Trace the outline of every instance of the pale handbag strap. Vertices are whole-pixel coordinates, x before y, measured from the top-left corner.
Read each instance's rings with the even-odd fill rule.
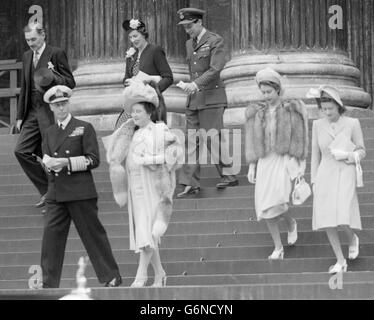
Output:
[[[363,186],[362,179],[362,177],[363,173],[362,168],[360,164],[360,157],[358,152],[354,152],[355,162],[356,165],[357,185],[359,187]]]

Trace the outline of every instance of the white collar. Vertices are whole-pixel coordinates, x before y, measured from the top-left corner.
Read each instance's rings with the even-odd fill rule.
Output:
[[[41,48],[37,50],[32,52],[34,52],[34,57],[36,52],[37,51],[39,56],[39,58],[40,58],[44,51],[46,47],[46,42],[44,42]]]
[[[200,42],[202,37],[203,37],[207,30],[205,29],[207,28],[203,28],[201,32],[198,36],[197,39],[197,43],[199,43]]]
[[[69,113],[67,117],[64,121],[60,122],[58,119],[57,123],[58,121],[58,126],[60,127],[62,123],[62,129],[65,130],[65,129],[69,123],[72,117],[70,113]]]

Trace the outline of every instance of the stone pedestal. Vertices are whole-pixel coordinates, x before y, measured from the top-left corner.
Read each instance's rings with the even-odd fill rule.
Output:
[[[233,50],[232,59],[227,64],[221,75],[225,83],[230,108],[243,107],[262,98],[261,94],[255,81],[255,76],[258,71],[268,66],[273,68],[284,76],[284,82],[286,89],[285,98],[302,99],[308,104],[311,117],[317,117],[315,101],[306,99],[306,94],[309,89],[324,84],[331,84],[336,86],[341,90],[343,102],[349,107],[368,108],[371,100],[370,95],[358,86],[360,72],[347,54],[347,28],[333,30],[329,28],[329,20],[331,16],[329,12],[330,1],[296,0],[275,1],[271,0],[250,0],[246,1],[232,0],[232,36]],[[230,119],[225,118],[228,123],[235,123],[243,115],[241,110],[231,111]],[[340,5],[346,13],[346,1],[334,1]]]

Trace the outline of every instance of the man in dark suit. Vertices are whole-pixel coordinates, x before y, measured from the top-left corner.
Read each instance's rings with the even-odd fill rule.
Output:
[[[45,31],[39,23],[34,25],[26,26],[24,30],[25,38],[30,48],[23,56],[23,66],[21,82],[21,90],[18,103],[17,122],[17,127],[20,133],[15,150],[15,155],[25,173],[37,189],[42,197],[36,206],[40,207],[44,206],[44,196],[47,190],[47,177],[42,167],[34,155],[41,157],[41,144],[44,132],[48,127],[54,123],[54,116],[48,105],[43,100],[43,92],[39,86],[34,82],[34,75],[42,69],[51,69],[57,75],[55,83],[51,83],[51,86],[59,84],[74,88],[75,84],[74,78],[70,70],[66,54],[62,49],[47,45],[45,41]]]
[[[223,128],[223,114],[227,104],[227,100],[224,85],[220,77],[220,73],[225,64],[224,40],[220,36],[205,29],[201,22],[205,11],[193,8],[185,8],[178,11],[180,23],[191,38],[186,42],[187,58],[191,82],[181,84],[182,89],[189,94],[186,112],[187,148],[186,153],[188,158],[187,162],[180,171],[178,182],[186,188],[177,197],[182,197],[191,193],[196,193],[200,190],[199,173],[200,168],[197,157],[200,144],[197,140],[197,130],[202,129],[210,135],[200,135],[199,140],[203,141],[210,152],[222,180],[216,187],[220,189],[238,185],[238,181],[233,173],[232,163],[229,159],[228,150],[225,139],[221,132]]]
[[[54,86],[45,93],[44,99],[54,113],[57,122],[46,130],[43,142],[43,162],[49,172],[48,191],[46,195],[47,211],[45,219],[41,258],[41,265],[43,272],[43,288],[55,288],[59,287],[66,243],[71,221],[73,221],[85,247],[98,278],[101,283],[105,283],[109,287],[119,286],[122,282],[117,264],[114,258],[106,232],[98,218],[97,194],[91,170],[99,166],[100,158],[98,144],[95,131],[90,123],[76,119],[69,112],[69,100],[72,90],[65,86]]]

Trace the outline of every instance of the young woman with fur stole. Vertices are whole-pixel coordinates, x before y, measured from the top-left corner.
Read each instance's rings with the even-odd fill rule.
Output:
[[[292,188],[292,180],[304,176],[306,159],[308,151],[308,120],[306,108],[302,102],[294,100],[283,101],[282,96],[284,92],[281,76],[271,68],[267,68],[258,72],[256,76],[257,83],[264,97],[264,101],[260,103],[251,105],[246,109],[246,158],[249,165],[248,179],[250,183],[255,183],[255,207],[258,220],[265,220],[275,245],[273,253],[268,258],[272,260],[283,259],[284,251],[279,231],[278,222],[283,218],[287,224],[289,245],[294,245],[297,240],[297,221],[288,215],[288,205]]]
[[[144,287],[148,279],[148,267],[150,263],[154,269],[155,277],[153,286],[166,286],[166,274],[162,266],[158,247],[161,238],[167,230],[172,211],[172,199],[176,183],[175,172],[184,161],[183,148],[177,136],[171,132],[163,121],[165,105],[160,90],[156,84],[146,85],[141,82],[133,81],[130,86],[126,87],[124,92],[126,108],[130,110],[131,118],[124,123],[110,136],[103,139],[104,144],[107,151],[107,160],[110,165],[110,176],[115,200],[122,208],[127,202],[128,206],[130,249],[140,254],[139,264],[135,280],[131,287]],[[125,166],[121,165],[125,160]]]

